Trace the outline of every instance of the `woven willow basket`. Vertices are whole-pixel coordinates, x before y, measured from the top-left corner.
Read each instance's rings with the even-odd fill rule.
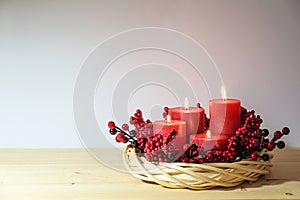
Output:
[[[180,163],[164,163],[154,164],[146,160],[145,157],[137,155],[134,148],[127,147],[124,152],[124,162],[129,172],[134,176],[144,181],[158,184],[165,187],[172,188],[187,188],[197,190],[213,188],[217,186],[228,187],[234,187],[246,181],[254,182],[262,175],[269,174],[269,168],[272,166],[270,161],[266,162],[262,160],[254,161],[249,159],[231,163],[208,163],[202,164]],[[274,156],[270,153],[270,159]]]

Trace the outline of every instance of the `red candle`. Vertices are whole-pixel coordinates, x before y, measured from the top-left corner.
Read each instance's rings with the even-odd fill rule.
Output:
[[[190,144],[195,144],[199,147],[202,147],[204,151],[211,150],[217,142],[219,144],[221,149],[225,149],[227,147],[228,143],[228,138],[225,136],[220,135],[216,135],[212,134],[208,131],[207,133],[199,133],[190,135]]]
[[[241,121],[240,117],[241,113],[240,109],[241,109],[240,105],[240,101],[235,99],[213,99],[215,100],[210,100],[209,104],[210,116],[210,123],[209,127],[210,131],[214,134],[218,134],[225,135],[229,137],[235,135],[236,130],[240,127],[240,123]]]
[[[186,128],[187,128],[186,132],[188,136],[192,134],[198,133],[202,133],[204,132],[205,120],[205,112],[203,108],[195,107],[189,107],[187,101],[187,99],[185,99],[185,106],[183,107],[179,107],[171,108],[169,109],[169,113],[172,119],[184,121],[186,122]],[[187,137],[187,141],[185,142],[189,143],[189,137]]]
[[[166,136],[174,129],[177,133],[177,134],[174,140],[172,141],[175,147],[175,148],[179,150],[179,157],[183,152],[183,147],[186,143],[186,124],[184,121],[172,120],[171,120],[169,114],[167,117],[167,120],[161,120],[153,122],[153,128],[154,134],[158,133],[164,136]]]

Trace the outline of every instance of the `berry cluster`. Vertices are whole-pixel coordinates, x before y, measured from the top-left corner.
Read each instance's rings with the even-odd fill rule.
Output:
[[[136,136],[138,145],[144,150],[146,146],[147,142],[147,138],[152,137],[153,135],[153,125],[151,121],[152,120],[147,119],[146,122],[143,117],[142,112],[140,109],[137,109],[133,116],[130,117],[130,124],[134,125],[135,129]]]
[[[241,160],[246,158],[250,158],[253,160],[257,160],[259,157],[265,161],[269,160],[268,154],[259,155],[262,149],[266,148],[267,150],[272,151],[276,146],[281,149],[284,148],[285,144],[283,141],[275,142],[279,139],[284,135],[288,135],[290,131],[289,128],[285,127],[280,131],[275,131],[273,139],[271,141],[266,137],[269,135],[269,131],[266,129],[260,129],[260,126],[263,121],[259,115],[255,115],[255,110],[248,111],[242,107],[241,110],[241,126],[236,132],[236,134],[228,139],[228,146],[224,148],[221,144],[217,143],[211,151],[204,152],[201,148],[197,147],[197,145],[193,144],[191,146],[177,161],[181,162],[194,163],[217,162],[232,162]]]
[[[175,138],[177,133],[175,130],[171,131],[168,135],[164,136],[160,134],[153,135],[153,124],[149,119],[145,122],[143,118],[141,110],[137,109],[135,115],[130,117],[130,124],[134,125],[135,129],[133,130],[129,130],[129,124],[123,124],[121,128],[117,127],[113,121],[108,122],[109,131],[111,135],[116,135],[116,142],[130,143],[131,146],[137,148],[140,152],[145,154],[144,155],[148,161],[153,162],[173,162],[178,154],[178,150],[174,146],[172,142]]]
[[[155,135],[148,138],[144,150],[146,159],[149,161],[154,162],[172,162],[175,160],[177,153],[178,155],[178,150],[176,149],[171,141],[175,139],[177,132],[174,130],[166,136],[164,136],[160,134],[155,134]]]
[[[129,126],[128,124],[124,124],[122,125],[122,129],[116,126],[115,123],[116,122],[111,121],[109,122],[108,123],[109,131],[111,135],[116,135],[115,140],[119,143],[126,143],[130,142],[131,145],[136,148],[140,150],[140,151],[144,151],[143,150],[140,146],[138,142],[135,138],[136,136],[136,131],[134,130],[130,130],[129,132]]]
[[[142,113],[143,112],[139,109],[137,109],[133,116],[130,117],[130,124],[134,125],[137,135],[138,138],[145,138],[149,137],[153,135],[153,125],[152,123],[148,118],[145,122]]]

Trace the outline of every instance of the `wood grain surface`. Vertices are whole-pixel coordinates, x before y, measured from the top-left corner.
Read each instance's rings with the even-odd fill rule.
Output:
[[[110,164],[115,168],[123,169],[123,164],[120,160],[122,152],[110,149],[102,149],[94,150],[93,156],[84,149],[36,149],[32,150],[10,149],[0,149],[0,200],[13,199],[28,199],[32,200],[39,199],[50,199],[54,200],[67,199],[84,199],[88,200],[99,199],[162,199],[300,199],[300,149],[292,149],[276,150],[274,153],[275,157],[272,162],[273,166],[269,175],[261,177],[259,181],[252,183],[247,182],[234,188],[217,188],[209,190],[200,191],[196,191],[185,189],[170,189],[164,188],[158,185],[146,183],[135,178],[128,173],[120,170],[111,169]],[[104,163],[94,158],[100,158]]]

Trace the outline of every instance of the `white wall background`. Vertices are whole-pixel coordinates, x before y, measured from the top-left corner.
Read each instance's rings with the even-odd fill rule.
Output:
[[[263,1],[258,0],[240,1],[176,1],[172,0],[138,1],[129,0],[97,1],[35,1],[31,0],[25,1],[1,0],[0,5],[0,141],[0,148],[53,148],[82,147],[73,121],[72,104],[72,96],[74,84],[82,62],[92,48],[108,37],[119,32],[132,28],[150,26],[169,28],[177,30],[190,36],[204,46],[219,67],[227,87],[228,96],[239,98],[246,107],[253,108],[265,118],[264,127],[268,127],[272,130],[287,125],[291,128],[293,134],[285,139],[289,146],[300,146],[300,125],[299,120],[300,104],[300,1],[282,0],[275,0]]]

